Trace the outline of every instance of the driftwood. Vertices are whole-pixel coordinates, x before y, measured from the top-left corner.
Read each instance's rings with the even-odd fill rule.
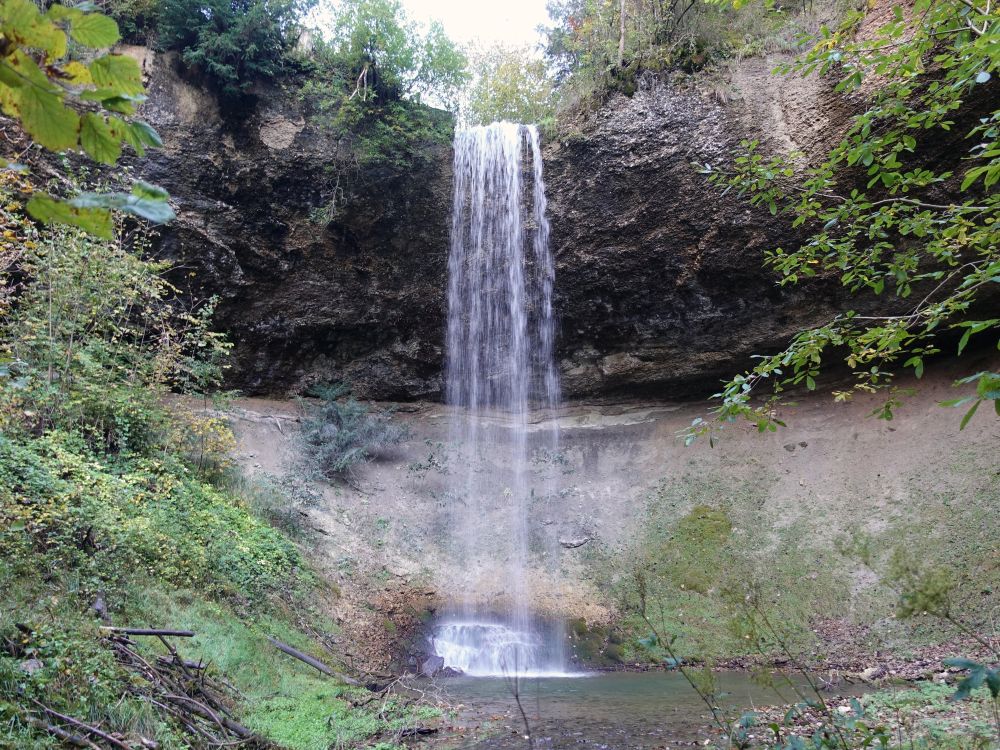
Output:
[[[102,750],[99,746],[82,736],[73,734],[59,727],[34,718],[29,718],[28,723],[35,727],[56,737],[68,744],[77,747],[91,748],[94,750]]]
[[[178,660],[178,658],[174,656],[161,656],[163,655],[157,657],[157,662],[165,666],[170,666],[174,664],[181,665],[187,669],[192,670],[206,670],[208,665],[202,662],[196,662],[189,660]]]
[[[288,655],[293,657],[314,668],[326,675],[332,677],[352,686],[359,686],[361,683],[357,680],[341,673],[337,672],[319,660],[292,647],[272,637],[266,639],[279,650]]]
[[[400,738],[433,734],[440,730],[436,727],[417,726],[401,729],[395,734]]]
[[[113,650],[119,662],[143,678],[146,684],[136,683],[131,692],[177,722],[185,731],[197,738],[197,746],[221,747],[239,745],[262,747],[267,745],[266,741],[235,720],[227,705],[227,685],[209,676],[207,665],[184,660],[166,638],[172,635],[191,637],[194,633],[187,631],[117,628],[102,628],[106,633],[106,642]],[[144,658],[128,635],[158,636],[169,652],[169,656],[160,655],[151,661]]]
[[[214,711],[203,703],[187,696],[171,695],[165,697],[172,703],[186,705],[190,711],[212,721],[235,734],[242,739],[249,739],[255,736],[252,731],[240,724]]]

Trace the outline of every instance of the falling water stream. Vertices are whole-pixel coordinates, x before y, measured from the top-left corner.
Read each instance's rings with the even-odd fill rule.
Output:
[[[457,132],[455,140],[454,196],[449,263],[446,399],[453,409],[450,440],[462,451],[461,466],[453,474],[453,533],[468,580],[449,618],[437,626],[432,645],[448,666],[472,675],[563,673],[562,629],[541,623],[531,614],[526,576],[528,557],[527,505],[534,489],[528,467],[529,449],[555,451],[559,437],[554,427],[533,430],[529,442],[528,415],[553,409],[559,403],[559,382],[553,354],[555,335],[552,301],[554,270],[550,249],[539,135],[535,127],[502,122]]]
[[[501,720],[476,747],[504,750],[524,747],[525,731],[538,748],[656,748],[703,743],[707,724],[703,702],[679,673],[602,674],[567,671],[564,625],[545,620],[532,611],[532,580],[541,577],[548,554],[533,556],[529,566],[528,513],[532,501],[558,491],[557,481],[530,467],[539,454],[557,456],[559,438],[552,412],[559,405],[559,382],[554,360],[553,269],[538,132],[534,127],[504,123],[460,131],[455,140],[454,197],[449,264],[446,396],[450,409],[450,442],[457,454],[448,478],[448,537],[465,578],[447,614],[434,628],[431,645],[445,665],[465,674],[449,681],[448,692],[465,713],[458,717],[475,737],[485,716]],[[786,700],[782,694],[755,684],[746,674],[716,674],[727,710]],[[512,684],[518,697],[518,713],[510,708]]]

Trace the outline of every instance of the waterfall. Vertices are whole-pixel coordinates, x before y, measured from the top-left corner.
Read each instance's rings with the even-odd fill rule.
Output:
[[[449,665],[472,674],[547,673],[562,671],[561,628],[542,625],[531,616],[526,573],[529,550],[527,515],[533,488],[529,468],[529,448],[556,454],[558,435],[554,427],[534,429],[529,441],[529,416],[533,410],[553,410],[559,403],[559,381],[554,359],[555,328],[552,303],[554,267],[550,249],[539,135],[535,127],[503,122],[457,132],[455,140],[454,195],[449,264],[447,350],[445,399],[452,409],[451,440],[461,454],[452,478],[452,534],[468,580],[455,613],[435,630],[434,649]]]

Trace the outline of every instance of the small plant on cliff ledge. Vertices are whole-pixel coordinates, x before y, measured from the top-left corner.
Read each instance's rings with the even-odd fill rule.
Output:
[[[341,478],[353,484],[355,468],[409,437],[408,426],[392,422],[392,410],[372,410],[349,395],[349,386],[339,384],[314,388],[313,393],[320,398],[320,403],[303,422],[299,440],[302,461],[307,471],[329,480]]]
[[[955,336],[959,356],[974,336],[999,330],[1000,318],[982,316],[1000,282],[1000,196],[994,188],[1000,180],[1000,109],[996,108],[995,74],[1000,63],[1000,17],[987,0],[917,0],[909,14],[896,7],[894,17],[868,38],[855,38],[863,15],[853,13],[838,30],[824,29],[809,53],[778,72],[839,76],[838,92],[860,92],[867,78],[877,78],[877,90],[863,113],[855,117],[842,140],[817,167],[805,167],[797,155],[764,157],[755,142],[745,142],[731,166],[696,164],[712,185],[747,196],[752,204],[790,215],[793,226],[812,227],[812,234],[799,248],[770,250],[765,260],[787,286],[817,276],[837,276],[852,295],[890,296],[877,312],[847,311],[823,325],[798,333],[785,351],[761,358],[755,367],[724,384],[713,421],[697,420],[685,434],[689,442],[727,422],[747,418],[763,433],[782,425],[774,412],[786,387],[802,385],[813,391],[826,355],[841,356],[854,375],[854,384],[833,394],[841,402],[860,392],[884,392],[888,397],[872,415],[891,420],[901,394],[893,385],[895,373],[908,368],[921,378],[927,358],[939,352],[941,333]],[[947,406],[966,406],[963,429],[983,401],[991,401],[1000,415],[1000,373],[978,372],[955,384],[976,387],[972,397],[943,402]],[[929,148],[951,147],[964,151],[964,165],[956,172],[939,168],[929,157]],[[752,403],[753,394],[769,382],[773,393],[762,403]],[[952,126],[961,127],[965,141],[948,134]]]

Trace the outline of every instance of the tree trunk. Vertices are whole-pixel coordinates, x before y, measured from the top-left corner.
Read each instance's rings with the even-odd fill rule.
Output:
[[[626,0],[620,0],[620,28],[618,50],[618,56],[617,63],[619,68],[623,67],[625,46],[625,27],[626,29],[625,18]]]

